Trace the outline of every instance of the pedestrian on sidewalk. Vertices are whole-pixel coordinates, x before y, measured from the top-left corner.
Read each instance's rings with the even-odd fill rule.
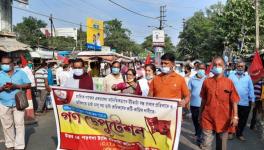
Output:
[[[20,68],[14,69],[14,65],[13,60],[11,57],[7,56],[3,56],[1,59],[1,63],[0,82],[0,117],[4,133],[5,139],[5,145],[7,149],[7,150],[20,149],[24,149],[25,147],[25,134],[24,117],[25,111],[23,110],[17,110],[16,107],[15,97],[16,93],[20,90],[25,90],[30,88],[30,81],[27,76]]]
[[[186,105],[190,100],[190,96],[188,88],[186,83],[183,77],[175,72],[173,69],[175,65],[175,58],[173,54],[169,53],[165,53],[161,58],[161,71],[162,73],[156,76],[155,76],[150,85],[150,88],[148,96],[153,97],[163,98],[179,100],[179,106],[183,107],[187,106]]]
[[[48,78],[47,63],[45,62],[43,62],[38,70],[36,71],[35,76],[37,91],[37,98],[38,106],[37,110],[36,115],[41,115],[43,113],[45,106],[46,100],[48,95],[51,90],[49,85],[48,82]]]
[[[213,61],[213,67],[212,72],[215,76],[205,79],[203,84],[200,95],[202,99],[201,106],[200,120],[200,124],[202,129],[203,137],[203,141],[201,145],[201,149],[207,150],[212,149],[212,144],[214,139],[214,135],[216,135],[216,150],[226,150],[227,148],[228,132],[234,133],[236,127],[238,123],[238,118],[237,105],[240,99],[235,87],[232,81],[224,76],[224,71],[225,67],[223,57],[215,57]]]
[[[245,62],[241,61],[239,61],[236,66],[236,71],[234,74],[230,74],[229,78],[232,80],[235,86],[240,98],[240,100],[238,104],[238,114],[239,120],[237,128],[236,133],[237,138],[242,141],[245,141],[245,139],[243,135],[243,131],[247,123],[248,118],[251,108],[251,104],[254,104],[255,100],[253,82],[250,76],[246,73],[245,72]]]
[[[201,99],[200,94],[203,83],[206,78],[205,72],[206,68],[206,65],[202,63],[198,66],[197,74],[190,79],[188,85],[189,89],[191,93],[190,106],[190,108],[192,116],[192,120],[195,128],[195,132],[196,140],[197,144],[200,145],[202,141],[202,132],[199,121],[199,116],[201,103]]]

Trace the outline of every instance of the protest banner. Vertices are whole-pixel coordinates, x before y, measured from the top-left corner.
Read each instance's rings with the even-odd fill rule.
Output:
[[[139,150],[143,149],[148,150],[174,150],[178,149],[181,127],[181,117],[182,113],[177,101],[136,96],[132,95],[120,95],[90,91],[86,90],[61,88],[62,87],[52,87],[52,96],[57,129],[58,141],[58,145],[57,149],[82,150],[117,150],[121,149],[132,150]]]

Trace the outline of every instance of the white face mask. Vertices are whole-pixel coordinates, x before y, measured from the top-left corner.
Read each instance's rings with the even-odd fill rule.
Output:
[[[166,74],[170,73],[171,69],[170,67],[162,67],[161,70],[162,73]]]
[[[73,69],[74,75],[79,76],[83,75],[84,71],[83,69]]]

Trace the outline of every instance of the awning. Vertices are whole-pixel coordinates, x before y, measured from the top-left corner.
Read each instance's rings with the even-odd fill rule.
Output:
[[[7,52],[22,51],[20,50],[24,51],[23,50],[27,51],[25,50],[30,50],[30,49],[29,45],[24,44],[20,42],[19,42],[14,38],[1,37],[0,40],[0,51],[3,51],[9,53]]]
[[[32,51],[31,53],[30,51],[30,56],[33,58],[41,58],[40,54],[34,51]]]

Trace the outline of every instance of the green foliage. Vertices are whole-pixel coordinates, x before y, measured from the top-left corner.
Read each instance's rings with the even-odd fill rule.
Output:
[[[76,41],[71,37],[53,37],[51,40],[50,38],[48,42],[49,42],[50,47],[55,48],[59,50],[73,50],[73,49],[76,45]]]
[[[46,27],[47,24],[43,21],[41,20],[37,20],[36,18],[29,16],[31,17],[24,17],[22,23],[18,23],[15,27],[14,25],[14,31],[16,32],[18,41],[25,43],[31,46],[34,46],[38,44],[38,40],[39,41],[41,45],[47,46],[48,42],[43,34],[41,33],[40,28]],[[38,39],[42,38],[41,39],[41,40]]]
[[[131,53],[135,55],[142,50],[140,45],[136,44],[130,37],[131,33],[131,31],[127,29],[122,26],[122,22],[116,19],[112,20],[104,22],[105,24],[105,45],[109,46],[114,49],[116,49],[118,53],[123,53],[126,55],[130,55]]]
[[[177,46],[177,50],[180,54],[181,58],[187,55],[191,55],[192,57],[201,59],[205,61],[209,61],[213,56],[218,55],[222,55],[224,48],[224,44],[232,51],[239,53],[247,53],[252,52],[255,48],[255,14],[254,1],[248,0],[227,0],[226,4],[224,5],[220,3],[213,5],[204,12],[199,11],[194,14],[191,18],[186,21],[186,25],[181,33],[179,37],[180,41]],[[261,7],[260,8],[260,46],[263,47],[264,45],[264,41],[263,37],[264,33],[264,0],[260,0]],[[241,43],[244,43],[241,51],[240,52]]]

